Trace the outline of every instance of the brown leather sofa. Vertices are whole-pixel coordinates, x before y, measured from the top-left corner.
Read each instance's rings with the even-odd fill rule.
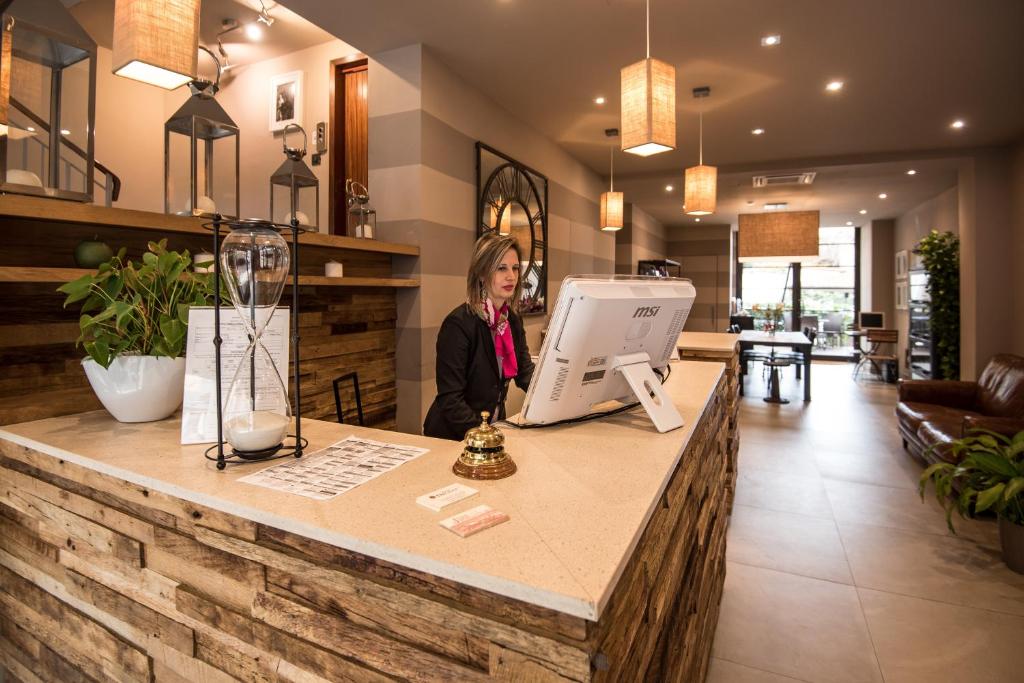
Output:
[[[898,388],[899,402],[896,409],[897,422],[904,446],[911,454],[928,463],[942,461],[956,462],[951,446],[952,441],[969,435],[971,429],[982,428],[1011,436],[1024,429],[1024,357],[1007,354],[993,356],[977,382],[942,380],[921,380],[901,381]]]

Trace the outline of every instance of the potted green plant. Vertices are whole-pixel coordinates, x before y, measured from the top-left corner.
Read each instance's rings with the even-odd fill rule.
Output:
[[[928,467],[920,477],[919,490],[923,500],[928,482],[932,482],[938,500],[945,508],[948,527],[955,533],[952,520],[954,508],[964,519],[989,510],[998,515],[1000,536],[1004,561],[1014,571],[1024,574],[1024,430],[1011,437],[986,430],[974,429],[971,435],[953,442],[952,447],[958,463],[939,462]]]
[[[167,251],[165,239],[158,243],[150,242],[141,262],[129,261],[123,248],[95,272],[63,285],[57,290],[67,295],[63,306],[81,302],[80,335],[77,342],[87,353],[83,367],[93,389],[106,409],[120,422],[142,422],[162,419],[174,413],[182,402],[185,366],[182,354],[185,347],[189,306],[212,303],[211,275],[189,271],[191,258],[188,252]]]

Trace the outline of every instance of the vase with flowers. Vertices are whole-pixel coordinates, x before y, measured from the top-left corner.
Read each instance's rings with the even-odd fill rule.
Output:
[[[783,329],[784,313],[783,303],[776,303],[763,306],[759,304],[755,304],[752,308],[753,317],[762,319],[762,329],[772,335],[776,332]]]

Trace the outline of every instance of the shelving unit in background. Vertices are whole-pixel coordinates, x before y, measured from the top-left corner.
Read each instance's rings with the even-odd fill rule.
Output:
[[[73,253],[79,242],[97,237],[115,249],[126,247],[130,258],[139,258],[149,242],[166,238],[170,249],[195,253],[212,250],[212,237],[203,219],[112,208],[44,198],[1,195],[0,220],[5,246],[0,252],[0,295],[5,303],[5,315],[0,324],[0,361],[5,371],[0,383],[0,425],[100,408],[79,364],[84,354],[77,346],[79,312],[77,307],[63,308],[63,297],[55,288],[90,271],[74,267]],[[328,419],[335,414],[332,379],[358,369],[367,426],[393,428],[396,405],[396,336],[398,292],[420,287],[419,279],[394,277],[396,269],[409,273],[419,255],[418,246],[314,233],[300,235],[300,344],[303,360],[302,370],[303,416]],[[324,264],[334,259],[344,265],[345,278],[324,277]]]

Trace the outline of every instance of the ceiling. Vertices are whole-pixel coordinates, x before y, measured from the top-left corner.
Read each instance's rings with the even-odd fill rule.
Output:
[[[801,189],[799,208],[821,208],[837,220],[857,210],[884,180],[901,188],[876,217],[892,216],[912,198],[925,199],[956,182],[950,163],[939,172],[898,177],[905,167],[871,163],[862,169],[848,159],[933,157],[939,152],[1012,142],[1024,135],[1024,50],[1019,35],[1024,25],[1024,3],[1020,0],[694,0],[670,2],[655,0],[651,8],[651,55],[677,67],[677,150],[647,158],[617,154],[616,183],[627,190],[627,197],[668,225],[691,223],[663,193],[666,181],[680,186],[682,168],[697,163],[697,111],[704,109],[704,161],[721,168],[720,214],[704,219],[728,223],[750,195],[740,169],[781,170],[807,165],[792,160],[811,159],[819,175],[813,187]],[[602,130],[619,125],[619,69],[644,57],[644,0],[436,0],[412,3],[401,0],[284,0],[296,12],[367,54],[422,42],[462,78],[562,146],[597,173],[607,176],[609,146]],[[766,34],[782,34],[781,46],[762,48],[759,39]],[[835,95],[824,91],[830,79],[842,79],[846,86]],[[693,100],[693,87],[711,86],[710,98]],[[958,132],[948,126],[957,117],[968,123]],[[592,102],[598,95],[608,99],[602,107]],[[753,128],[765,128],[765,135],[752,136]]]
[[[264,29],[262,40],[255,42],[248,39],[241,28],[222,34],[221,41],[231,65],[242,65],[280,56],[334,39],[331,34],[307,21],[287,8],[272,0],[265,0],[264,4],[274,21],[273,25]],[[224,29],[224,19],[235,19],[241,26],[256,20],[260,7],[260,0],[202,0],[200,22],[200,44],[207,46],[215,52],[219,33]],[[109,49],[112,45],[114,0],[62,0],[77,20],[98,44]],[[200,70],[205,69],[204,61],[200,59]]]

